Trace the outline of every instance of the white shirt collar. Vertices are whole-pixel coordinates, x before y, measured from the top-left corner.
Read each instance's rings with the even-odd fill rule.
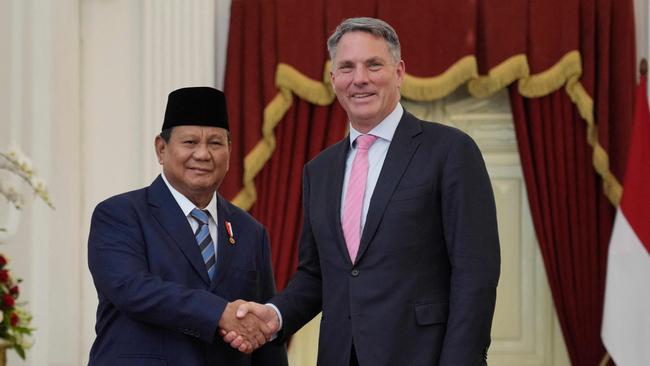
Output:
[[[198,208],[189,199],[179,192],[170,184],[165,175],[162,171],[161,175],[165,183],[169,189],[177,203],[180,207],[186,217],[189,216],[190,212],[195,208]],[[208,211],[212,217],[215,223],[218,223],[217,218],[216,191],[212,198],[207,207],[203,209]]]
[[[404,110],[400,103],[398,103],[394,109],[389,115],[370,131],[367,134],[373,135],[378,137],[389,142],[392,141],[395,132],[400,120],[401,120]],[[363,134],[353,128],[350,122],[350,146],[353,147],[353,143],[358,136]]]

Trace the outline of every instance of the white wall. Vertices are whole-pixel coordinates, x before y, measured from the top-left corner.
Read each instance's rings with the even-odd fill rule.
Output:
[[[216,49],[215,53],[216,63],[216,87],[223,90],[224,80],[224,75],[226,63],[227,46],[229,25],[230,5],[232,0],[216,0]]]
[[[650,9],[648,0],[634,0],[635,14],[636,43],[637,49],[637,61],[643,58],[650,59],[650,31],[648,23],[648,19],[650,18]]]
[[[18,145],[32,158],[38,174],[49,183],[51,195],[58,209],[53,212],[40,202],[34,202],[22,213],[17,235],[7,240],[0,250],[11,258],[10,268],[16,276],[24,279],[21,298],[28,301],[34,320],[36,344],[29,352],[29,361],[21,362],[11,351],[9,359],[10,365],[71,365],[80,363],[80,301],[79,290],[83,271],[80,258],[81,232],[81,195],[80,122],[79,3],[74,0],[46,1],[0,1],[2,24],[0,71],[2,76],[0,106],[0,148],[4,149],[11,143]],[[3,201],[0,207],[7,208]],[[65,331],[66,337],[59,336]]]

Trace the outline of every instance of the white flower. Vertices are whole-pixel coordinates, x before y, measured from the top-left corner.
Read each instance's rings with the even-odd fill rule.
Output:
[[[23,204],[24,204],[24,200],[22,196],[18,191],[16,187],[7,182],[0,181],[0,194],[3,196],[12,204],[18,209],[22,208]]]
[[[24,154],[18,147],[12,146],[6,153],[14,163],[19,167],[21,171],[30,176],[33,174],[33,171],[31,159]]]
[[[48,194],[46,184],[39,178],[35,174],[33,170],[31,160],[16,147],[12,147],[6,152],[0,151],[0,170],[7,171],[21,178],[30,185],[36,195],[42,199],[48,206],[53,207]],[[24,200],[18,189],[5,183],[4,185],[0,179],[0,194],[4,197],[17,208],[20,209],[24,204]]]

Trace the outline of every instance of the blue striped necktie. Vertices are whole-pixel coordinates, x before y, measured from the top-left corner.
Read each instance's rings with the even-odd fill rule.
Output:
[[[208,223],[210,215],[208,211],[204,211],[196,208],[191,211],[190,215],[198,221],[199,225],[194,235],[196,239],[202,254],[203,260],[206,266],[207,271],[211,281],[216,271],[216,262],[214,245],[210,236]]]

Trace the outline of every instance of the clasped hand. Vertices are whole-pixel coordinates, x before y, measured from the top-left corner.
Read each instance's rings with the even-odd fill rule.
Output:
[[[226,343],[228,343],[234,348],[244,353],[251,353],[269,341],[278,330],[279,326],[279,321],[277,315],[273,309],[267,306],[242,300],[239,300],[228,303],[219,322],[220,333]]]

